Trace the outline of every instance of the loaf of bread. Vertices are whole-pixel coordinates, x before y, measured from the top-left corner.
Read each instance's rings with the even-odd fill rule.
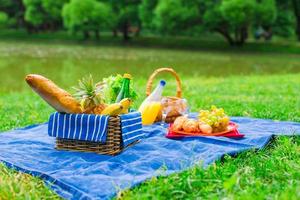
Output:
[[[82,113],[81,107],[78,101],[74,98],[73,98],[71,94],[60,88],[54,83],[50,80],[40,75],[32,74],[28,74],[25,79],[26,81],[36,93],[40,96],[51,106],[56,110],[59,112],[70,113]]]

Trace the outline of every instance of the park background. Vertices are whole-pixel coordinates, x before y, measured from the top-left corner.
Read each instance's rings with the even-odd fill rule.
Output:
[[[32,124],[45,122],[53,111],[50,107],[31,91],[24,81],[25,74],[37,73],[48,77],[70,92],[80,77],[92,74],[96,82],[112,74],[130,72],[134,77],[133,81],[140,96],[134,105],[139,105],[145,96],[145,85],[148,77],[157,67],[173,67],[180,75],[183,82],[183,96],[187,98],[192,111],[209,108],[213,104],[223,108],[230,116],[245,116],[278,120],[300,121],[300,0],[294,0],[0,0],[0,132]],[[249,151],[232,158],[228,156],[206,169],[201,169],[201,164],[189,170],[166,177],[155,178],[131,190],[120,192],[120,198],[163,199],[184,198],[193,199],[197,198],[260,199],[300,199],[300,139],[296,137],[278,137],[263,151]],[[16,172],[0,164],[0,199],[54,199],[59,198],[40,179]],[[165,95],[175,94],[175,81],[166,74],[167,85]]]

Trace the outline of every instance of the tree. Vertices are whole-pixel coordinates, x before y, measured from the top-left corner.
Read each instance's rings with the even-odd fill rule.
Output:
[[[273,30],[274,34],[279,35],[283,37],[290,37],[294,35],[295,33],[296,22],[294,14],[294,10],[292,8],[292,2],[289,0],[276,0],[277,10],[277,16],[275,21],[273,25]]]
[[[158,3],[158,0],[142,0],[142,1],[138,8],[138,14],[141,21],[142,27],[150,30],[152,29],[153,31],[154,27],[153,19],[154,17],[154,11]]]
[[[63,23],[62,16],[62,10],[64,5],[70,1],[68,0],[41,0],[42,2],[42,7],[43,9],[46,13],[48,20],[53,23],[51,24],[53,29],[60,28],[62,27],[62,21]]]
[[[42,10],[41,1],[42,0],[23,0],[23,2],[25,6],[26,9],[25,14],[25,20],[35,26],[42,25],[45,20],[47,20],[46,16],[44,16],[42,12],[39,11]]]
[[[276,5],[274,1],[275,0],[218,0],[213,2],[211,1],[204,1],[205,11],[203,17],[204,25],[212,31],[219,33],[228,41],[230,45],[243,45],[248,37],[249,28],[252,26],[269,26],[275,21],[276,15]]]
[[[62,26],[62,20],[61,13],[63,5],[67,2],[69,1],[67,0],[61,0],[57,1],[49,0],[23,0],[24,5],[26,9],[25,10],[25,20],[29,23],[34,27],[36,31],[43,30],[56,30]]]
[[[4,12],[0,12],[0,27],[1,27],[5,26],[8,20],[8,17],[6,13]]]
[[[78,31],[82,31],[86,40],[90,37],[90,31],[94,31],[96,38],[99,38],[99,33],[102,28],[111,26],[112,21],[114,21],[111,13],[111,8],[109,5],[102,2],[98,2],[95,0],[71,0],[70,3],[66,4],[63,8],[62,14],[65,27],[72,32],[75,33]]]
[[[299,42],[300,40],[300,0],[292,0],[292,3],[293,7],[296,20],[296,32]]]
[[[159,0],[157,5],[154,11],[154,24],[158,31],[165,34],[177,34],[181,33],[185,31],[191,27],[199,23],[199,17],[200,19],[199,11],[197,5],[197,1],[181,0]]]
[[[122,32],[124,41],[126,41],[130,39],[130,28],[135,26],[136,28],[137,26],[137,34],[139,33],[141,26],[141,24],[138,13],[138,8],[140,1],[141,0],[110,0],[113,10],[116,16],[116,21],[114,31],[116,36],[117,31],[119,30]]]
[[[25,9],[22,0],[0,0],[0,11],[7,13],[8,19],[7,25],[11,27],[17,28],[26,26],[27,24],[24,20],[24,15]]]

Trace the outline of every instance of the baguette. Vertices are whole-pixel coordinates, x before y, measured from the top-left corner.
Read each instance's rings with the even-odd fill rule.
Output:
[[[77,100],[70,94],[64,90],[60,88],[54,83],[50,80],[40,75],[32,74],[28,74],[25,79],[29,86],[41,97],[51,106],[57,111],[59,112],[70,113],[82,113],[81,107]]]

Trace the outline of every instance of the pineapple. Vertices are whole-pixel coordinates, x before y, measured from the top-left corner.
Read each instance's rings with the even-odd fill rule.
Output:
[[[105,107],[106,107],[103,101],[101,93],[100,88],[95,85],[92,77],[90,74],[90,76],[82,78],[83,79],[79,80],[78,87],[73,87],[74,91],[75,89],[75,93],[73,96],[80,102],[81,108],[82,109],[84,113],[91,114],[100,114]]]

